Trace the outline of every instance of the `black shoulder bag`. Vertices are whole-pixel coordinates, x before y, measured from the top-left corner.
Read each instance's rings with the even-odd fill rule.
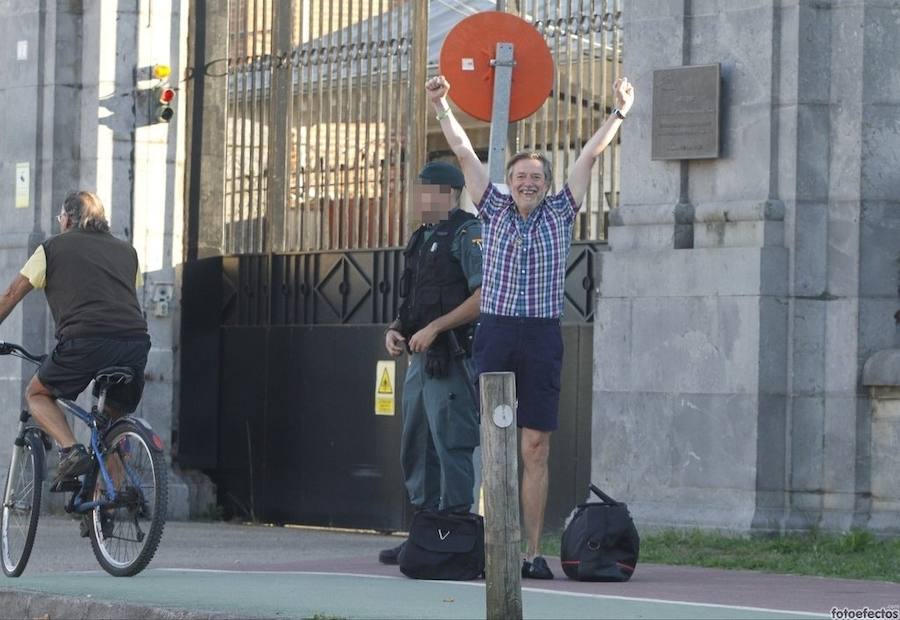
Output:
[[[468,580],[480,578],[484,574],[485,564],[484,533],[483,518],[475,513],[463,514],[420,510],[414,515],[408,538],[398,557],[400,571],[410,578],[438,580]]]
[[[578,581],[605,581],[624,582],[630,579],[638,562],[640,539],[626,504],[615,501],[591,483],[590,489],[601,501],[582,504],[577,507],[574,515],[562,534],[561,549],[561,565],[567,576]]]

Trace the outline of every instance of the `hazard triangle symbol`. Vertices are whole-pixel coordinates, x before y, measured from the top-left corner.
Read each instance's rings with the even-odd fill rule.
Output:
[[[379,384],[378,389],[378,394],[393,394],[393,390],[388,371],[385,369],[382,374]]]

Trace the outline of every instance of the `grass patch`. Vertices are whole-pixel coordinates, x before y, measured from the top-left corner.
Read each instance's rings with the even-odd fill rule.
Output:
[[[880,539],[865,531],[855,530],[845,534],[826,534],[815,532],[807,534],[764,537],[738,537],[700,531],[663,531],[641,536],[640,562],[674,565],[685,565],[729,569],[740,569],[815,576],[900,582],[900,538]],[[547,535],[542,542],[542,551],[549,555],[559,555],[560,535]]]

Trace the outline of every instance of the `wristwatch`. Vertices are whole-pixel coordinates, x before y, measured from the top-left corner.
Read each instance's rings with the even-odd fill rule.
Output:
[[[621,120],[625,120],[627,115],[623,113],[620,109],[616,108],[615,107],[612,111],[612,112],[617,118]]]

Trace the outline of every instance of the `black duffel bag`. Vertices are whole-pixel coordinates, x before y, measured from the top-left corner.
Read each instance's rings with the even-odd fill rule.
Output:
[[[484,575],[485,563],[484,532],[483,517],[471,513],[465,514],[420,510],[414,515],[408,539],[402,548],[398,559],[400,571],[410,578],[440,580],[467,580],[476,579]]]
[[[580,504],[562,534],[561,549],[561,563],[567,577],[581,581],[609,581],[622,582],[630,580],[638,561],[640,541],[636,528],[625,504],[615,501],[591,483],[590,489],[602,501]]]

